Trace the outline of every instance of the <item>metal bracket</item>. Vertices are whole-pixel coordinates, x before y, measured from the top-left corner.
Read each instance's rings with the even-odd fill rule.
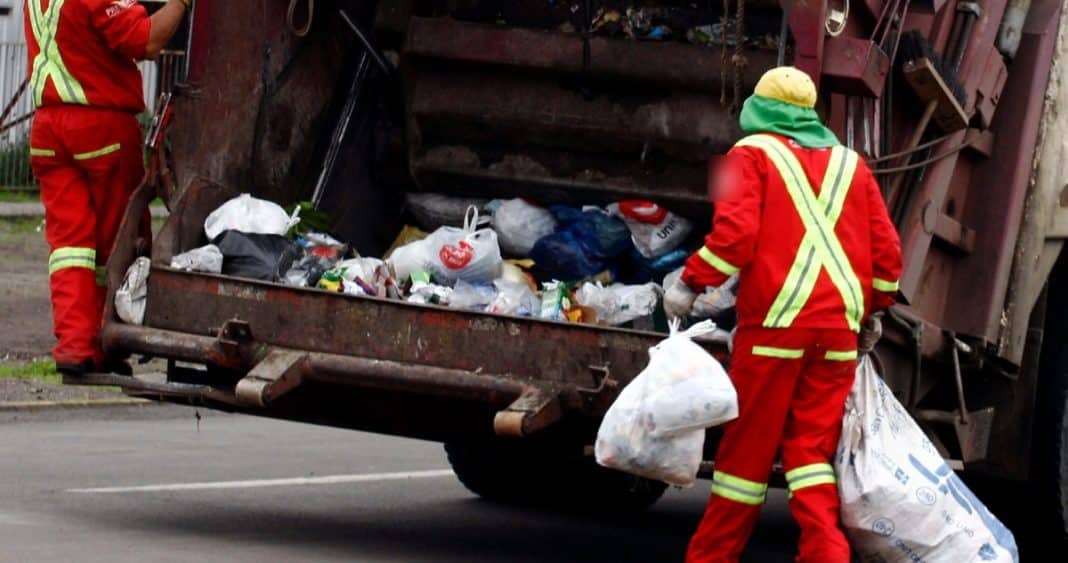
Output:
[[[266,407],[282,396],[300,385],[307,370],[308,354],[300,352],[273,350],[236,384],[235,395],[242,404],[259,407]]]
[[[222,327],[214,331],[217,341],[218,348],[224,353],[228,355],[234,356],[238,355],[242,344],[252,341],[252,331],[249,323],[235,318],[225,322]]]
[[[952,425],[961,451],[961,458],[964,463],[970,463],[987,459],[990,438],[995,410],[992,406],[981,410],[967,412],[962,415],[961,411],[951,411],[921,410],[916,413],[917,418],[925,422]]]
[[[563,417],[563,409],[558,394],[550,392],[540,388],[530,387],[525,390],[522,395],[504,410],[498,412],[494,419],[494,431],[498,436],[517,437],[525,437],[545,428],[559,420]]]

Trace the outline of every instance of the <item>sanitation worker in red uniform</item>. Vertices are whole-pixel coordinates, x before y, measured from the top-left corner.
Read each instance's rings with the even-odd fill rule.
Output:
[[[700,250],[687,261],[682,278],[665,295],[665,308],[670,316],[690,315],[699,292],[722,285],[731,275],[740,274],[737,304],[738,328],[733,343],[730,375],[738,393],[740,417],[727,425],[716,455],[711,498],[704,516],[688,547],[688,563],[738,562],[764,503],[772,465],[780,454],[790,494],[789,506],[801,529],[798,562],[848,563],[851,551],[839,526],[839,502],[832,460],[837,448],[845,401],[854,380],[860,332],[861,352],[873,345],[881,331],[873,314],[890,306],[896,296],[901,266],[900,243],[872,174],[855,152],[844,147],[821,122],[813,109],[818,95],[811,79],[797,68],[781,67],[765,73],[740,113],[741,127],[748,135],[729,152],[714,184],[717,190],[713,230]]]
[[[151,17],[136,0],[25,0],[25,25],[30,67],[29,87],[37,108],[31,132],[31,166],[41,185],[41,198],[46,210],[46,236],[51,249],[49,265],[54,332],[59,342],[52,352],[60,372],[70,375],[109,369],[124,371],[122,364],[106,366],[98,337],[105,296],[104,269],[129,197],[143,179],[144,171],[141,129],[136,116],[145,110],[141,75],[135,61],[155,58],[179,27],[191,0],[171,0]]]

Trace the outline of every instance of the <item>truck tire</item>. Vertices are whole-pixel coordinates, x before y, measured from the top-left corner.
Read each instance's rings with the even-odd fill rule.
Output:
[[[1068,291],[1064,284],[1068,282],[1068,252],[1060,259],[1048,282],[1046,313],[1036,404],[1036,414],[1032,447],[1033,452],[1031,485],[1037,488],[1033,498],[1046,504],[1045,516],[1040,523],[1047,541],[1053,540],[1053,544],[1068,547],[1068,345]]]
[[[559,448],[525,442],[490,438],[483,440],[445,443],[445,448],[450,464],[462,484],[470,491],[487,500],[498,502],[576,511],[638,511],[653,505],[666,490],[666,484],[602,468],[590,458],[579,455],[571,455]]]
[[[1037,498],[1047,503],[1046,512],[1051,517],[1044,527],[1050,534],[1049,539],[1059,538],[1059,546],[1068,548],[1068,350],[1062,350],[1053,379],[1039,391],[1037,425],[1034,443],[1036,460],[1034,471],[1037,475],[1036,483],[1040,488]]]

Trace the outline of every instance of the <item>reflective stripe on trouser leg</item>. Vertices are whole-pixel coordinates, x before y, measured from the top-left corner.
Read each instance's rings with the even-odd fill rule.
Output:
[[[715,471],[713,476],[712,493],[723,498],[747,505],[760,505],[764,503],[768,486],[766,483],[759,483],[731,475],[721,471]]]
[[[787,348],[767,346],[753,346],[752,351],[753,356],[782,359],[801,359],[804,355],[804,350],[800,349]]]
[[[799,467],[786,472],[785,476],[787,483],[789,492],[791,497],[798,491],[809,487],[821,485],[832,485],[836,484],[836,477],[834,471],[833,466],[828,463],[817,463]]]
[[[70,268],[86,268],[96,272],[97,267],[96,260],[96,250],[92,248],[78,247],[65,247],[54,250],[50,256],[49,263],[49,274],[52,275],[59,271]]]
[[[83,153],[78,153],[73,155],[74,160],[81,161],[89,160],[118,152],[122,149],[121,143],[115,143],[96,150]]]
[[[98,287],[107,288],[107,270],[106,266],[99,266],[95,268],[96,276],[96,282]]]

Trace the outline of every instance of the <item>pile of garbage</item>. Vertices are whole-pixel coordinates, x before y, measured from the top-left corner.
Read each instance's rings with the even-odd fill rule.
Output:
[[[368,296],[482,312],[568,322],[653,329],[666,277],[677,274],[697,244],[692,222],[650,201],[621,201],[606,207],[557,205],[544,207],[524,199],[490,200],[453,197],[439,194],[408,194],[407,207],[416,224],[405,226],[383,258],[361,256],[356,249],[326,233],[300,229],[299,206],[291,214],[275,203],[243,194],[218,207],[205,221],[204,233],[210,244],[173,257],[172,268],[225,275],[361,296]]]
[[[566,33],[581,33],[588,28],[591,35],[623,39],[649,41],[677,41],[706,46],[735,46],[737,39],[735,32],[735,13],[733,8],[724,27],[722,4],[705,5],[664,2],[636,2],[629,0],[608,0],[591,3],[589,10],[580,2],[564,2],[556,0],[509,2],[481,0],[454,9],[450,15],[459,20],[541,29],[552,29]],[[744,46],[751,49],[777,49],[779,16],[763,6],[748,6],[746,10]]]

